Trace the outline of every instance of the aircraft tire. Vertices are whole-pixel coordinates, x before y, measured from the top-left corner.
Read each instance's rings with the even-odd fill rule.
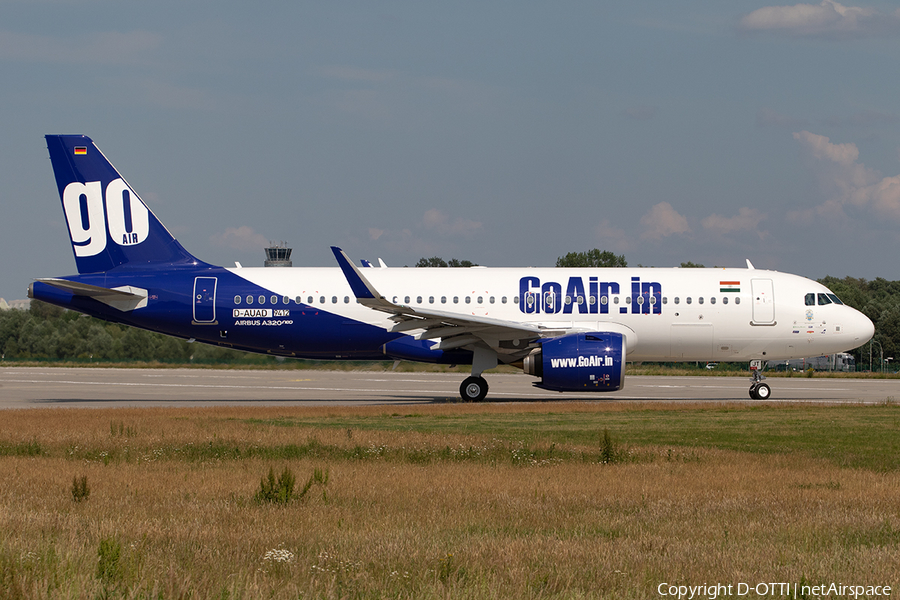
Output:
[[[764,383],[760,383],[756,388],[755,393],[756,399],[761,400],[768,400],[771,395],[771,390],[769,386]]]
[[[749,397],[752,399],[757,400],[759,399],[757,395],[756,394],[756,389],[757,385],[755,384],[750,387],[749,392]]]
[[[473,402],[479,402],[485,399],[488,392],[488,385],[486,380],[482,377],[471,376],[464,380],[460,387],[460,395],[464,401]]]

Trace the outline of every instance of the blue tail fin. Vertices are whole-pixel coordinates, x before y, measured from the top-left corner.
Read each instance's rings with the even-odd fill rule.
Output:
[[[90,138],[80,135],[47,135],[46,140],[64,211],[79,273],[98,273],[128,264],[135,267],[152,264],[181,265],[195,265],[202,264],[181,246],[143,202],[100,151]]]

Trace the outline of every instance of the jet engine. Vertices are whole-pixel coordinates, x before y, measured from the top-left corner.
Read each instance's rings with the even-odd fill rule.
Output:
[[[524,359],[524,373],[543,378],[534,386],[556,391],[593,391],[602,392],[620,390],[624,385],[624,375],[626,352],[626,340],[622,334],[607,332],[574,333],[543,341],[540,347]]]

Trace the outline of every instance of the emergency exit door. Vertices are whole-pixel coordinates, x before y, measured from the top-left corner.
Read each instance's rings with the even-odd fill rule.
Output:
[[[199,324],[214,324],[216,321],[215,306],[217,278],[213,277],[195,277],[193,296],[193,322]]]

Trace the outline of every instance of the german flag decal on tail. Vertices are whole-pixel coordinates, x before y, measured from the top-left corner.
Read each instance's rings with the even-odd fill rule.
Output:
[[[87,155],[87,147],[85,146],[75,146],[74,149],[74,154],[77,155]]]

